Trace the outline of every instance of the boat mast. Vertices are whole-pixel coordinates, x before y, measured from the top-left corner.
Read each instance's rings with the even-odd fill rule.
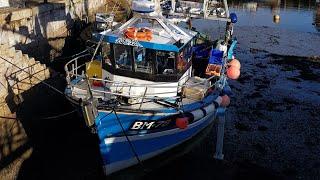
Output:
[[[170,13],[174,13],[175,11],[175,7],[176,3],[175,0],[171,0],[171,8]]]
[[[226,14],[226,16],[228,19],[230,15],[229,12],[227,0],[223,0],[224,5]]]

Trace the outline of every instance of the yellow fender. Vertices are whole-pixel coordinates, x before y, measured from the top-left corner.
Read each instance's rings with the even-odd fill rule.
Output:
[[[86,75],[90,78],[98,78],[102,79],[102,65],[101,61],[95,60],[91,61],[86,63]]]

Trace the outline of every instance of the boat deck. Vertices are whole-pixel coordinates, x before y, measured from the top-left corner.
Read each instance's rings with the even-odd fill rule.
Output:
[[[125,109],[129,111],[155,111],[162,110],[168,108],[174,108],[172,109],[178,108],[178,103],[181,106],[188,104],[194,103],[199,101],[200,99],[194,96],[184,96],[179,102],[175,102],[178,100],[174,98],[160,99],[151,99],[137,98],[132,101],[130,98],[124,97],[113,95],[108,93],[108,87],[102,87],[92,86],[91,89],[92,94],[95,98],[99,100],[98,105],[99,109],[111,109],[113,100],[117,99],[118,102],[120,102],[120,107],[118,103],[117,108]],[[75,79],[72,86],[73,90],[72,91],[72,96],[78,99],[88,100],[91,96],[88,90],[89,87],[87,81],[83,79]]]

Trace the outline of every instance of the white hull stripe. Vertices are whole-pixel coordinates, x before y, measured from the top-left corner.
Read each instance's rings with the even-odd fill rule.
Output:
[[[204,120],[205,122],[206,117],[211,116],[216,112],[212,112],[205,117],[189,125],[187,129],[180,129],[178,128],[172,129],[165,131],[153,133],[137,135],[129,136],[128,137],[130,141],[142,140],[154,138],[170,135],[184,131],[197,126],[203,122]],[[107,144],[123,142],[127,141],[126,137],[122,136],[121,137],[117,137],[105,138],[104,142]]]
[[[106,165],[104,167],[106,174],[108,175],[125,168],[129,167],[133,165],[138,164],[138,162],[136,158],[131,158],[126,160],[120,161]],[[144,155],[139,156],[139,157],[141,160],[145,160],[149,159],[166,151],[173,148],[178,145],[190,139],[196,135],[202,130],[208,126],[203,126],[205,127],[201,128],[195,133],[189,137],[178,143],[172,145]],[[206,120],[211,117],[212,117],[213,113],[209,115],[198,121],[198,122],[202,122]],[[207,124],[210,124],[214,119],[215,118],[211,118],[210,122]]]

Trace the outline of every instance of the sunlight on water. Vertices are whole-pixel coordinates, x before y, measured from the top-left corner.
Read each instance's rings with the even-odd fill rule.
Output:
[[[312,32],[316,32],[320,31],[320,3],[316,3],[316,0],[258,0],[254,1],[242,0],[229,0],[230,12],[236,12],[239,20],[238,23],[239,26],[262,26],[282,28],[297,31]],[[275,15],[279,15],[280,19],[275,21],[274,17]]]

